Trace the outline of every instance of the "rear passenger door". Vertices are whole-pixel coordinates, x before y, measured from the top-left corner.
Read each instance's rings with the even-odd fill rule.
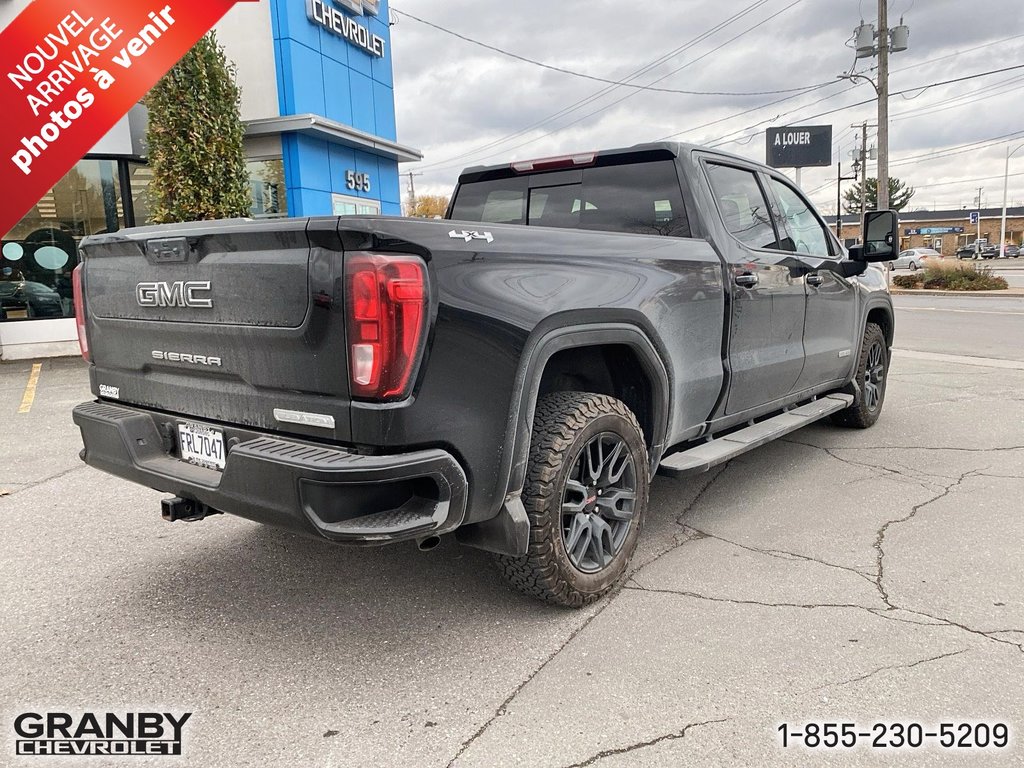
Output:
[[[759,172],[723,161],[706,159],[704,165],[717,208],[729,236],[720,243],[727,264],[731,306],[729,322],[728,359],[731,373],[725,415],[733,415],[785,397],[794,391],[804,365],[803,338],[805,311],[805,297],[801,263],[782,247],[777,217],[773,213]]]
[[[841,248],[805,197],[786,180],[771,176],[767,184],[775,198],[778,217],[777,228],[784,233],[781,245],[803,264],[803,280],[806,285],[806,312],[803,342],[806,363],[795,389],[803,390],[844,378],[849,371],[859,334],[855,327],[858,314],[858,296],[854,282],[837,274],[832,268],[841,257]]]

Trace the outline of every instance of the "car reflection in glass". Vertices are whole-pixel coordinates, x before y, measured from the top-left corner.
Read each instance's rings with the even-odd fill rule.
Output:
[[[19,319],[64,317],[64,307],[60,296],[56,291],[42,283],[23,281],[0,281],[0,319]]]

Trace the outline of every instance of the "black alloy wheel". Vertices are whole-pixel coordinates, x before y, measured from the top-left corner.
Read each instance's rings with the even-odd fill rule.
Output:
[[[884,359],[885,353],[883,343],[876,339],[872,343],[867,353],[867,358],[863,378],[863,388],[866,407],[872,411],[880,410],[884,389],[886,372]]]
[[[623,438],[613,433],[601,433],[592,438],[581,450],[565,483],[561,508],[562,541],[571,563],[583,573],[594,573],[607,567],[622,548],[632,520],[636,496],[636,472],[633,458]]]

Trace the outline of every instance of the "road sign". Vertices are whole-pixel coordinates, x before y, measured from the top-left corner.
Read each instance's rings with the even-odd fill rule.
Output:
[[[973,225],[978,224],[980,219],[980,211],[972,211],[969,216],[970,216],[970,223]]]
[[[766,133],[766,152],[768,165],[777,168],[793,168],[830,166],[832,162],[832,125],[822,126],[801,126],[778,128],[767,128]]]

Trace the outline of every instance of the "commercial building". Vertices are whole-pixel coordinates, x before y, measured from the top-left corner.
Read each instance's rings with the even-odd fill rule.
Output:
[[[998,243],[1001,229],[1002,208],[981,208],[978,225],[971,223],[969,210],[910,211],[900,213],[900,250],[924,247],[933,248],[948,257],[954,256],[959,248],[972,243],[979,238],[993,244]],[[1024,207],[1007,208],[1006,231],[1006,242],[1019,245],[1024,241]],[[860,217],[856,215],[843,215],[841,222],[841,239],[851,245],[860,240]],[[825,217],[830,226],[835,230],[835,217]]]
[[[398,143],[387,0],[262,0],[237,4],[216,28],[219,40],[236,68],[242,95],[241,113],[247,127],[245,146],[253,198],[252,216],[295,216],[400,213],[399,163],[422,159],[420,152]],[[86,236],[149,223],[148,184],[151,175],[145,163],[145,109],[136,107],[9,232],[0,234],[0,360],[78,353],[70,289],[70,273],[78,261],[78,243]],[[28,0],[16,0],[0,5],[0,28],[6,27],[28,4]]]

